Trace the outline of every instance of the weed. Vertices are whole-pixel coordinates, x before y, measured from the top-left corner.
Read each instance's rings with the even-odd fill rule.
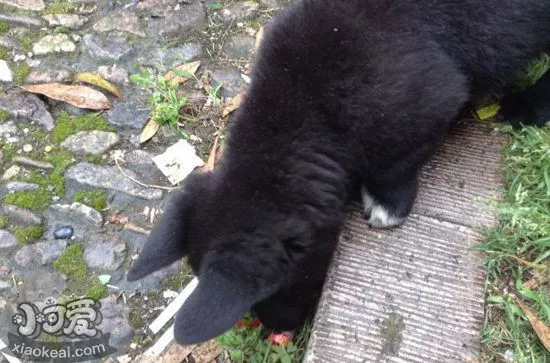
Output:
[[[32,51],[32,49],[33,41],[31,37],[27,36],[26,36],[22,38],[21,43],[21,48],[24,52],[28,52]]]
[[[0,48],[0,60],[4,60],[7,61],[8,59],[8,51],[6,49],[2,48]]]
[[[223,9],[224,5],[222,3],[216,2],[211,2],[213,3],[208,3],[207,2],[206,7],[212,10],[219,10]]]
[[[26,78],[30,73],[31,71],[29,67],[25,65],[14,68],[13,72],[14,76],[14,82],[17,84],[23,84]]]
[[[0,110],[0,122],[5,121],[9,118],[9,114],[6,112],[2,110]]]
[[[55,270],[66,275],[69,278],[78,281],[83,281],[86,279],[88,272],[86,264],[83,257],[84,253],[84,244],[79,243],[68,246],[63,252],[55,262],[54,262],[53,266]]]
[[[527,321],[525,316],[514,300],[520,298],[546,323],[550,323],[550,302],[548,286],[542,283],[538,286],[530,284],[539,276],[547,274],[550,268],[548,260],[550,253],[550,167],[550,127],[540,128],[527,127],[520,131],[515,131],[507,126],[506,131],[512,138],[512,143],[505,149],[503,158],[506,193],[496,206],[500,224],[486,233],[487,241],[481,248],[487,255],[485,266],[487,270],[486,290],[488,295],[486,310],[486,317],[481,339],[484,344],[483,361],[503,360],[507,357],[513,356],[513,361],[522,362],[544,362],[548,358],[547,353]]]
[[[0,22],[0,35],[4,34],[8,32],[10,28],[10,24],[5,22]]]
[[[71,30],[71,29],[65,26],[60,26],[55,28],[54,33],[59,34],[70,34]]]
[[[98,301],[107,296],[108,292],[107,288],[98,281],[92,284],[87,290],[86,295],[87,297],[96,301]]]
[[[10,223],[8,216],[0,215],[0,229],[4,229],[8,227]]]
[[[74,197],[74,201],[82,203],[88,205],[88,206],[97,210],[104,210],[107,206],[107,198],[105,190],[82,190],[75,193]]]
[[[264,363],[263,362],[275,363],[279,362],[286,363],[301,362],[306,346],[308,337],[311,327],[308,322],[301,329],[297,337],[285,347],[274,345],[266,339],[265,332],[261,326],[257,327],[236,327],[215,339],[221,345],[227,350],[232,362]],[[252,319],[249,315],[242,320],[249,323]]]
[[[70,135],[80,131],[90,131],[94,130],[107,131],[114,131],[114,128],[109,125],[103,114],[86,113],[81,115],[73,116],[63,111],[56,120],[56,125],[51,133],[51,137],[54,142],[60,142]]]
[[[55,1],[49,4],[48,8],[43,12],[46,14],[60,14],[69,13],[75,10],[76,6],[75,2],[72,0],[65,0],[61,1]]]
[[[30,243],[34,242],[42,237],[44,233],[44,227],[41,225],[33,225],[31,226],[15,226],[13,229],[14,235],[17,239],[21,245],[26,245]]]

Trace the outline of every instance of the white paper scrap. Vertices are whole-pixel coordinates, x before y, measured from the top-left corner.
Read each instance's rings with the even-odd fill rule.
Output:
[[[195,148],[185,140],[179,140],[177,143],[167,148],[165,152],[152,158],[157,166],[173,185],[177,184],[187,177],[196,167],[200,167],[204,165],[204,161],[198,156],[197,156]]]

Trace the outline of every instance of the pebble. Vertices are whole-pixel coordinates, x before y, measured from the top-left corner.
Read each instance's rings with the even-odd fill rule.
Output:
[[[16,88],[0,94],[0,108],[16,119],[28,120],[37,122],[39,124],[47,131],[51,131],[54,126],[54,121],[45,104],[38,96]]]
[[[61,143],[61,147],[69,150],[77,154],[89,154],[98,155],[102,154],[114,145],[119,142],[119,138],[117,134],[112,132],[99,131],[96,130],[92,131],[81,131],[69,136]]]
[[[142,28],[140,23],[139,18],[136,13],[125,11],[115,11],[109,13],[106,17],[100,20],[93,25],[93,30],[97,32],[109,32],[115,30],[130,33],[141,37],[145,37],[146,35]]]
[[[69,239],[73,236],[74,230],[72,226],[63,226],[55,230],[53,234],[55,239]]]
[[[46,170],[50,170],[54,169],[54,165],[48,162],[37,160],[32,159],[22,156],[17,156],[13,158],[13,162],[27,166]],[[32,151],[33,149],[32,145],[28,144],[23,146],[23,151],[28,152]],[[29,147],[25,148],[25,146],[30,146],[30,149]]]
[[[13,74],[6,61],[4,60],[0,60],[0,82],[12,82],[13,80]]]
[[[44,150],[46,153],[50,153],[52,150],[53,149],[52,146],[48,146],[50,145],[46,146],[45,146]]]
[[[3,3],[24,10],[37,11],[41,11],[45,9],[45,4],[43,0],[0,0],[0,3]]]
[[[6,190],[10,193],[21,191],[26,191],[35,190],[39,188],[38,184],[29,183],[25,182],[15,181],[14,182],[10,182],[5,185]]]
[[[63,26],[67,27],[71,29],[79,29],[89,20],[85,17],[74,14],[47,14],[42,17],[47,21],[50,26]]]
[[[23,208],[13,205],[5,204],[0,206],[0,212],[8,217],[12,225],[18,225],[27,226],[41,224],[42,220],[41,216],[36,214],[28,209]]]
[[[33,150],[33,146],[30,144],[27,144],[23,145],[23,151],[27,153],[31,152]]]
[[[7,169],[2,176],[2,180],[9,180],[13,178],[19,174],[21,170],[21,168],[20,167],[16,165],[13,165]]]
[[[13,234],[6,230],[0,230],[0,250],[5,249],[11,248],[18,245],[18,242],[16,238]]]
[[[75,44],[70,40],[68,35],[64,34],[56,34],[52,35],[47,35],[41,38],[34,44],[32,48],[34,54],[39,55],[43,55],[51,53],[67,53],[74,52],[76,48]]]

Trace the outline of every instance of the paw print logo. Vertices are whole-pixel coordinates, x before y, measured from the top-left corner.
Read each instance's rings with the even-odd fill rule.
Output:
[[[43,314],[40,313],[36,315],[36,321],[41,324],[45,322],[46,320]]]
[[[15,325],[19,325],[19,326],[23,325],[24,319],[24,317],[20,314],[15,314],[12,318],[12,320]]]

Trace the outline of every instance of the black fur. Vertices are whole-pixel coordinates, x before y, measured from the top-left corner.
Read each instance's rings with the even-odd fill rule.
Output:
[[[503,93],[527,63],[550,48],[550,2],[541,0],[304,0],[280,14],[269,26],[254,65],[253,80],[247,98],[232,121],[222,160],[214,172],[190,175],[181,192],[174,197],[128,275],[129,280],[140,278],[186,254],[201,283],[176,317],[175,339],[184,344],[200,342],[228,330],[247,310],[253,309],[269,329],[295,329],[314,305],[334,249],[349,199],[360,185],[366,187],[373,201],[398,222],[409,213],[416,194],[416,177],[419,169],[435,150],[450,123],[473,94],[488,92]],[[502,110],[526,118],[521,121],[540,123],[548,114],[548,100],[535,89],[507,101]],[[369,215],[372,226],[390,226],[383,220]],[[518,113],[515,104],[538,112]],[[548,91],[547,76],[538,87]]]

